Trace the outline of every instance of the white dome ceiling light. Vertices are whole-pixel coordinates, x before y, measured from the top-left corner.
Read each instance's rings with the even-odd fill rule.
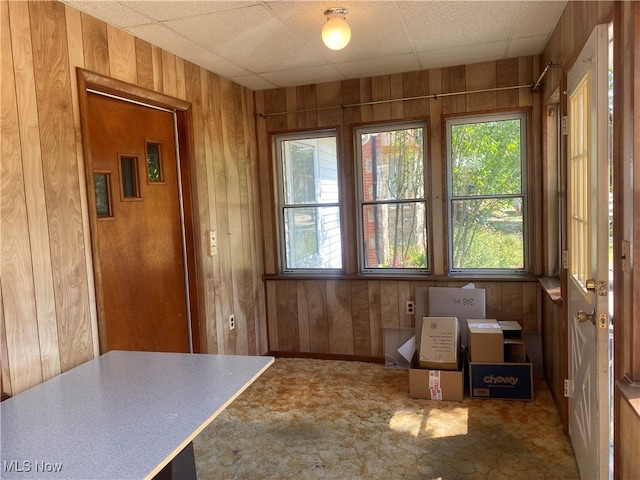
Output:
[[[351,30],[349,25],[345,18],[348,11],[346,8],[332,8],[324,11],[324,15],[328,18],[322,30],[322,37],[323,41],[327,47],[333,50],[341,50],[349,43],[351,36]]]

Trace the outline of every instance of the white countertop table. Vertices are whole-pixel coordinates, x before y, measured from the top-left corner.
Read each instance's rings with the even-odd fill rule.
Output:
[[[274,362],[272,357],[111,351],[0,403],[1,421],[1,447],[0,478],[84,479],[147,479],[155,476],[184,450],[193,462],[192,440],[248,386]]]

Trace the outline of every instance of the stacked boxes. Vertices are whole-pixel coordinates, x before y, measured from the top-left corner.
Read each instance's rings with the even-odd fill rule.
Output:
[[[421,322],[420,343],[420,350],[416,353],[412,367],[409,372],[410,397],[434,400],[445,400],[462,401],[464,397],[464,357],[461,352],[459,323],[457,317],[423,317]]]
[[[471,398],[513,399],[533,400],[533,367],[526,353],[521,326],[516,321],[500,321],[485,318],[485,289],[437,287],[419,287],[415,290],[416,306],[415,352],[409,371],[409,393],[412,398],[462,401],[464,397],[465,375],[469,371],[469,390]]]
[[[489,398],[533,400],[533,380],[532,365],[527,356],[522,338],[522,330],[518,322],[498,322],[494,320],[474,320],[470,319],[467,326],[469,343],[468,350],[469,372],[469,388],[471,398]]]

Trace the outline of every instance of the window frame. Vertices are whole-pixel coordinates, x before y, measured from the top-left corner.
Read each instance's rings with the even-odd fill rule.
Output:
[[[344,208],[341,180],[342,174],[340,163],[340,139],[336,128],[299,131],[276,134],[272,137],[274,161],[276,172],[276,196],[277,208],[279,252],[280,256],[279,267],[280,273],[284,275],[311,275],[315,276],[342,275],[345,271],[345,237],[343,224]],[[284,162],[285,160],[283,144],[287,142],[301,142],[328,137],[333,137],[336,145],[336,168],[338,200],[334,202],[296,203],[287,203]],[[340,230],[340,259],[341,267],[334,268],[291,267],[287,265],[287,209],[296,208],[314,208],[319,209],[329,207],[338,208],[338,222]],[[314,152],[314,187],[316,191],[321,180],[318,176],[319,169],[319,154]],[[320,227],[316,223],[316,237],[318,241],[318,252],[321,248]]]
[[[530,250],[531,246],[530,232],[531,214],[528,182],[528,170],[530,163],[529,140],[529,112],[525,110],[515,110],[515,111],[465,115],[446,118],[444,123],[445,137],[444,147],[446,158],[446,209],[448,260],[447,265],[449,275],[497,275],[504,276],[529,274],[531,270]],[[481,123],[509,120],[520,120],[520,194],[502,194],[453,196],[452,158],[451,143],[452,137],[451,126],[456,125],[461,125],[473,123]],[[481,199],[506,199],[523,197],[521,207],[522,212],[523,268],[468,268],[454,267],[453,205],[455,201]]]
[[[431,275],[433,271],[432,262],[432,227],[433,207],[430,201],[431,181],[430,175],[429,136],[429,127],[427,119],[419,119],[394,122],[371,123],[353,128],[355,175],[355,187],[356,209],[355,214],[357,226],[357,234],[358,270],[360,275],[367,276],[378,276],[409,277]],[[380,133],[413,128],[423,128],[423,195],[421,199],[382,200],[376,201],[364,200],[364,181],[362,177],[363,168],[362,161],[362,143],[360,138],[362,134]],[[420,268],[372,268],[366,266],[366,242],[364,230],[364,207],[368,205],[381,205],[385,204],[406,205],[414,203],[424,204],[424,212],[426,268]]]

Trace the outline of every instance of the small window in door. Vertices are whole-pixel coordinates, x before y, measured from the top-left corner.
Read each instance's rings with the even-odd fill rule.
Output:
[[[164,175],[162,161],[162,145],[158,142],[148,142],[146,144],[147,174],[147,182],[150,184],[160,184],[164,183]]]
[[[122,196],[123,200],[137,200],[141,198],[138,178],[138,157],[126,155],[120,155],[121,177]]]
[[[94,172],[94,185],[96,205],[96,211],[98,219],[105,218],[112,218],[113,216],[112,212],[111,189],[110,183],[111,181],[111,176],[109,172]]]

